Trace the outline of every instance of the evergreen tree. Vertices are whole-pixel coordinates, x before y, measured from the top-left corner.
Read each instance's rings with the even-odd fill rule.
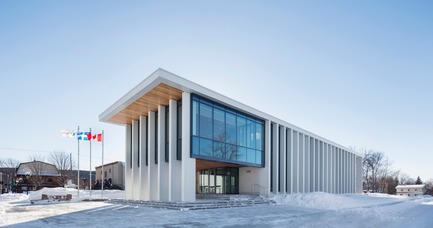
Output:
[[[418,176],[415,184],[420,185],[418,184],[423,184],[423,183],[419,176]]]

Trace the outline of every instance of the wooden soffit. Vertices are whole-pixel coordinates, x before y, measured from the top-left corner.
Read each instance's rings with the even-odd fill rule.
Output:
[[[133,120],[138,120],[140,116],[147,116],[149,111],[157,111],[159,105],[168,106],[170,99],[179,100],[182,98],[182,91],[178,89],[163,83],[160,84],[141,97],[136,100],[128,106],[116,114],[109,118],[109,122],[121,124],[131,124]]]
[[[200,159],[196,159],[196,170],[197,172],[202,170],[207,169],[223,167],[244,167],[246,166],[236,164],[220,162],[204,160]]]

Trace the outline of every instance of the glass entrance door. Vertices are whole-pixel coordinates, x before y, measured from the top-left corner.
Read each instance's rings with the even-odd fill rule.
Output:
[[[220,168],[216,168],[201,170],[199,178],[199,193],[204,194],[239,194],[239,169],[235,167],[222,167]]]

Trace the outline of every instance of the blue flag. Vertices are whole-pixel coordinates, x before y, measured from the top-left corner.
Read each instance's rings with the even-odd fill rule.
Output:
[[[89,140],[88,138],[88,134],[90,134],[90,132],[78,132],[77,134],[78,140]]]

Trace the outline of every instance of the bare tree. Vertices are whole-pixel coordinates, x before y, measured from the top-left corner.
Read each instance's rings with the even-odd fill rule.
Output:
[[[0,167],[3,168],[17,168],[20,163],[20,161],[10,158],[6,159],[1,159],[0,157]]]
[[[399,184],[402,185],[407,185],[411,178],[408,174],[404,173],[401,173],[399,176]]]
[[[29,158],[30,161],[38,161],[45,162],[45,157],[40,155],[30,155]]]
[[[59,172],[61,176],[60,175],[59,181],[64,185],[67,181],[67,180],[73,178],[71,177],[72,171],[72,167],[75,166],[75,162],[70,155],[63,151],[53,151],[51,154],[49,161],[56,166],[58,171]]]
[[[1,171],[3,174],[3,182],[8,185],[8,190],[12,190],[12,187],[15,186],[15,180],[17,168],[19,166],[20,162],[20,161],[10,158],[4,159],[0,158],[0,165]]]
[[[39,189],[44,179],[44,171],[47,170],[47,164],[41,161],[33,160],[34,161],[29,164],[30,174],[31,175],[27,178],[35,185],[36,185],[37,189]]]
[[[370,151],[364,151],[363,163],[364,171],[364,178],[366,190],[370,190],[371,189],[375,193],[378,189],[379,169],[380,170],[383,164],[384,154],[381,152],[376,152],[372,150],[368,150]]]
[[[433,195],[433,179],[429,179],[429,180],[425,182],[426,186],[426,194],[431,195]]]
[[[395,194],[395,188],[398,184],[398,177],[399,171],[394,171],[390,168],[392,168],[392,163],[388,158],[384,157],[380,163],[380,165],[377,169],[377,180],[378,188],[377,190],[382,193]]]

